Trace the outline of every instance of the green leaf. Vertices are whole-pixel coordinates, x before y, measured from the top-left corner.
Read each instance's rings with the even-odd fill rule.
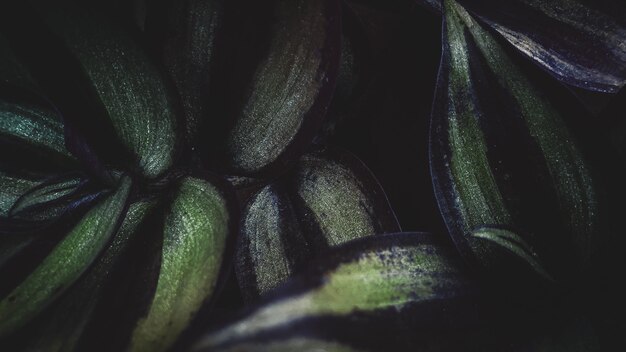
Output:
[[[558,281],[569,281],[579,273],[591,271],[600,257],[600,247],[607,238],[600,204],[601,197],[590,166],[559,112],[526,77],[491,35],[485,30],[455,1],[445,1],[444,49],[431,125],[430,150],[431,172],[439,206],[452,236],[463,255],[472,262],[480,262],[492,270],[506,272],[508,267],[495,258],[495,248],[471,235],[473,229],[486,225],[519,229],[516,233],[533,249],[548,273]]]
[[[357,238],[377,234],[396,232],[401,229],[384,192],[372,173],[353,154],[337,149],[325,148],[301,157],[294,170],[262,189],[252,197],[244,212],[238,246],[236,268],[238,280],[247,301],[252,301],[279,285],[309,262],[315,256],[319,256],[330,248]]]
[[[321,338],[330,342],[344,343],[357,349],[402,348],[403,344],[420,341],[424,345],[440,345],[462,343],[460,339],[454,342],[439,339],[442,333],[450,333],[445,327],[470,334],[475,338],[474,329],[478,324],[463,326],[473,319],[468,313],[472,310],[472,300],[477,291],[464,272],[453,248],[440,241],[434,236],[421,233],[402,233],[368,237],[350,242],[312,264],[311,270],[296,277],[278,293],[270,297],[234,322],[206,335],[195,344],[194,351],[213,351],[260,343],[264,344],[296,338]],[[380,336],[395,336],[394,339],[381,339]]]
[[[208,182],[198,179],[189,177],[182,180],[178,191],[165,220],[160,268],[157,286],[147,314],[138,321],[132,335],[130,351],[161,351],[167,349],[187,326],[197,311],[211,296],[215,288],[222,266],[230,222],[226,201],[221,192]]]
[[[9,211],[20,197],[30,189],[36,186],[39,182],[33,180],[25,179],[8,175],[0,171],[0,218],[8,216]]]
[[[198,145],[200,123],[208,117],[208,108],[210,92],[211,67],[214,60],[215,42],[223,22],[223,0],[186,0],[184,1],[166,1],[167,23],[158,23],[158,28],[152,28],[156,31],[163,31],[163,27],[168,28],[165,35],[163,47],[163,53],[164,61],[180,93],[187,121],[186,128],[187,137],[193,147]]]
[[[287,338],[278,341],[246,343],[237,344],[218,350],[224,352],[248,351],[249,352],[289,352],[293,351],[308,352],[317,352],[321,351],[328,352],[356,352],[361,350],[339,343],[332,341],[324,341],[320,339],[316,339],[307,337],[300,337],[296,338]]]
[[[0,301],[0,336],[4,336],[21,327],[50,304],[85,272],[88,267],[100,253],[116,230],[129,195],[131,183],[128,178],[123,178],[117,190],[87,213],[83,218],[28,277]]]
[[[474,230],[471,235],[475,238],[477,238],[489,241],[511,252],[523,260],[535,270],[539,274],[545,278],[552,281],[553,280],[545,270],[537,257],[537,255],[524,240],[520,236],[513,232],[505,229],[489,227],[481,227],[481,228]]]
[[[151,178],[157,177],[167,170],[173,163],[177,138],[176,134],[177,126],[171,93],[167,90],[164,78],[138,46],[123,30],[114,26],[101,16],[91,12],[82,10],[79,5],[72,8],[52,7],[48,4],[39,4],[38,9],[47,24],[66,47],[79,67],[71,67],[72,73],[76,76],[93,110],[90,118],[96,120],[102,113],[106,118],[105,124],[111,125],[116,136],[102,136],[103,131],[92,130],[85,116],[76,117],[69,114],[75,129],[74,133],[85,134],[89,142],[101,143],[93,149],[100,151],[111,149],[110,144],[118,140],[133,159],[131,165],[122,165],[133,172],[135,168],[145,176]],[[123,156],[116,155],[106,162],[119,164]]]
[[[332,97],[339,63],[341,31],[339,13],[339,2],[335,0],[276,0],[268,3],[240,6],[233,5],[233,13],[243,13],[244,17],[236,19],[243,24],[231,29],[234,37],[230,38],[232,50],[221,51],[223,66],[217,68],[230,73],[214,83],[224,85],[213,91],[217,104],[226,103],[225,111],[217,110],[216,114],[226,114],[220,120],[208,121],[206,128],[208,133],[215,137],[216,143],[209,151],[212,157],[219,158],[232,173],[247,175],[269,171],[274,166],[282,165],[292,159],[311,143],[320,125]],[[224,129],[216,129],[214,125],[225,125]],[[254,42],[242,48],[240,43]]]
[[[154,209],[155,201],[141,201],[131,205],[119,229],[108,247],[94,265],[74,286],[37,320],[34,326],[29,327],[31,337],[27,341],[23,341],[26,345],[25,350],[34,351],[70,351],[77,350],[79,341],[88,323],[98,317],[93,315],[97,305],[101,300],[111,275],[119,260],[127,253],[134,234],[141,225],[147,218],[147,214]]]

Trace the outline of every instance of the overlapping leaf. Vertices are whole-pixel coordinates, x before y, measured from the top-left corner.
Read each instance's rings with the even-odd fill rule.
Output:
[[[147,215],[154,207],[154,202],[141,201],[131,205],[120,228],[108,247],[94,265],[74,286],[40,317],[36,319],[34,324],[28,327],[30,338],[24,339],[22,335],[17,335],[18,341],[13,341],[17,349],[29,351],[68,351],[77,350],[81,338],[87,326],[94,317],[97,305],[102,300],[106,285],[115,269],[119,264],[120,258],[127,254],[132,242],[134,234],[141,225],[143,221],[147,219]]]
[[[123,178],[117,190],[88,212],[85,216],[28,277],[0,301],[0,336],[4,336],[22,326],[48,305],[78,279],[104,248],[117,229],[125,208],[131,185],[129,178]]]
[[[304,155],[295,166],[295,170],[262,189],[252,197],[243,215],[237,258],[236,268],[240,286],[248,301],[273,289],[299,270],[314,257],[321,255],[331,248],[357,238],[377,234],[397,232],[400,228],[382,189],[370,171],[353,155],[338,149],[326,148],[319,151]]]
[[[224,33],[229,42],[218,53],[220,57],[215,71],[221,74],[211,81],[217,87],[211,91],[214,106],[203,130],[203,138],[211,138],[206,149],[213,165],[219,160],[221,165],[231,173],[248,175],[265,172],[294,158],[311,142],[320,125],[332,96],[339,62],[341,31],[339,13],[339,2],[335,0],[291,1],[278,0],[263,4],[248,1],[228,3],[225,10]],[[243,42],[251,44],[242,46]]]
[[[93,168],[94,157],[84,150],[89,145],[103,162],[152,178],[159,176],[173,164],[177,141],[177,124],[171,95],[157,69],[127,34],[100,16],[84,9],[81,5],[68,5],[66,1],[59,4],[36,2],[35,10],[22,5],[15,5],[12,9],[13,17],[7,25],[13,25],[16,31],[11,33],[11,41],[21,59],[41,84],[45,92],[64,115],[72,152]],[[55,70],[50,70],[50,64],[59,65]],[[29,26],[31,32],[21,31],[25,26]]]
[[[438,338],[446,326],[460,328],[467,326],[469,332],[476,316],[472,315],[472,302],[477,291],[464,272],[453,250],[433,236],[419,233],[404,233],[368,237],[346,244],[317,263],[311,271],[297,277],[279,293],[274,295],[233,323],[207,335],[196,344],[194,350],[223,350],[260,343],[265,344],[300,338],[319,338],[325,341],[345,344],[356,349],[402,348],[411,343],[461,343],[462,338],[455,342],[442,340]],[[393,342],[384,336],[395,336]]]
[[[455,1],[445,1],[444,50],[432,120],[430,148],[432,177],[440,208],[458,248],[472,262],[477,261],[493,270],[504,270],[501,264],[516,256],[539,273],[544,270],[557,280],[590,269],[606,236],[603,232],[598,191],[592,173],[575,140],[557,111],[525,77],[493,38]],[[509,245],[517,242],[515,256],[496,254],[504,247],[496,241],[485,241],[485,237],[471,235],[476,227],[498,225],[508,227],[511,235],[524,241],[508,241]]]
[[[553,1],[531,0],[498,1],[492,0],[461,0],[458,2],[479,19],[492,28],[521,52],[561,81],[572,86],[592,91],[608,93],[617,93],[626,83],[626,49],[623,44],[626,39],[626,7],[623,2],[617,1],[557,0]],[[420,1],[436,11],[441,12],[440,1],[423,0]]]

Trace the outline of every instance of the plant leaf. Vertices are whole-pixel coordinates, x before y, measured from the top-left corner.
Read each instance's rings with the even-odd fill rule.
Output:
[[[182,180],[175,199],[165,220],[164,234],[158,283],[147,314],[138,321],[133,333],[130,347],[131,351],[161,351],[167,349],[186,327],[204,302],[210,298],[215,288],[222,265],[230,221],[225,198],[214,186],[205,181],[190,177]]]
[[[538,274],[551,281],[554,279],[546,272],[536,255],[522,237],[511,231],[505,229],[493,227],[480,227],[471,233],[472,237],[489,241],[511,252],[530,265]]]
[[[335,0],[276,0],[269,3],[254,5],[247,3],[238,10],[233,3],[233,13],[242,12],[246,19],[238,18],[238,22],[247,24],[224,30],[238,34],[229,40],[235,47],[221,51],[221,65],[215,69],[233,73],[212,81],[217,87],[213,92],[217,105],[222,104],[226,105],[223,110],[217,109],[216,114],[224,114],[222,122],[215,119],[207,121],[206,132],[218,143],[209,152],[212,157],[222,161],[228,170],[239,175],[248,175],[268,171],[273,166],[284,164],[295,157],[311,142],[321,123],[332,96],[339,64],[341,28],[339,14],[339,2]],[[241,42],[253,42],[249,50],[242,50]]]
[[[153,31],[163,31],[163,27],[168,28],[164,38],[163,51],[164,61],[170,73],[181,96],[186,118],[186,128],[187,138],[194,149],[198,145],[199,131],[202,121],[208,117],[208,107],[210,92],[211,67],[214,60],[215,42],[223,22],[223,0],[188,0],[184,1],[166,1],[165,10],[168,17],[166,23],[155,23]]]
[[[309,262],[312,257],[322,254],[330,248],[363,236],[400,231],[400,227],[382,189],[371,172],[354,155],[338,149],[325,148],[316,152],[304,155],[295,166],[295,170],[267,186],[254,195],[244,211],[235,268],[242,291],[247,301],[251,301],[279,285]]]
[[[441,330],[451,323],[457,331],[476,332],[466,324],[473,320],[469,303],[477,292],[474,286],[465,276],[454,250],[430,235],[421,233],[402,233],[366,237],[341,246],[320,260],[312,263],[311,270],[296,277],[280,291],[246,313],[243,317],[201,338],[194,347],[193,351],[224,350],[236,346],[284,341],[296,338],[318,338],[348,345],[356,349],[378,350],[382,348],[399,348],[406,343],[419,341],[423,344],[447,344],[445,339],[440,340]],[[391,340],[382,336],[395,336]]]
[[[495,254],[471,236],[472,229],[485,225],[503,225],[523,230],[523,240],[535,249],[547,272],[558,281],[582,271],[590,270],[598,254],[598,248],[605,238],[602,234],[603,221],[599,214],[599,193],[591,171],[572,135],[557,111],[520,71],[489,33],[480,27],[463,8],[453,1],[445,1],[444,50],[431,126],[430,148],[431,172],[439,206],[452,236],[464,256],[471,261],[478,261],[488,266],[490,270],[507,270],[490,258]]]
[[[113,238],[111,243],[94,265],[76,284],[36,321],[35,325],[28,328],[31,338],[21,342],[26,344],[25,350],[34,351],[66,351],[77,350],[79,341],[89,321],[93,319],[97,304],[101,301],[104,289],[111,274],[121,257],[125,255],[129,248],[134,233],[146,219],[146,215],[154,209],[155,201],[142,201],[131,204],[117,233]]]
[[[82,275],[87,268],[95,259],[115,232],[119,223],[119,219],[125,207],[130,190],[131,183],[128,178],[122,178],[117,190],[87,213],[84,217],[29,276],[10,293],[0,301],[0,336],[5,336],[26,323],[48,305]]]
[[[619,1],[556,0],[552,1],[526,0],[501,1],[491,0],[459,0],[461,4],[476,17],[492,28],[527,57],[561,81],[569,85],[587,90],[606,93],[617,93],[626,83],[626,49],[623,44],[626,39],[626,5]],[[436,12],[441,12],[441,7],[437,1],[421,0],[420,2]]]
[[[101,161],[150,178],[158,177],[173,164],[177,139],[177,124],[171,96],[159,71],[123,30],[112,25],[102,16],[84,9],[82,5],[54,4],[38,1],[34,11],[25,5],[13,4],[12,12],[14,19],[9,19],[9,25],[13,26],[11,42],[19,56],[42,85],[46,93],[63,114],[71,150],[89,166],[93,167],[94,157],[84,151],[85,145],[89,146]],[[39,35],[31,35],[20,30],[26,26],[35,32],[40,31]]]

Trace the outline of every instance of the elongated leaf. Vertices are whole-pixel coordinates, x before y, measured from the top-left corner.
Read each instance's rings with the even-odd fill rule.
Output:
[[[248,76],[235,80],[241,83],[226,93],[223,99],[226,103],[233,102],[225,112],[224,121],[227,126],[224,135],[213,134],[224,143],[210,151],[218,158],[224,159],[225,165],[235,174],[251,174],[267,171],[273,166],[287,162],[311,142],[320,125],[331,99],[339,64],[341,28],[339,14],[339,2],[335,0],[276,0],[260,5],[249,5],[250,8],[262,7],[263,13],[245,13],[257,21],[262,18],[261,23],[243,26],[249,36],[240,39],[254,41],[257,52],[242,53],[238,41],[234,52],[224,57],[223,61],[232,61],[234,54],[242,58],[236,62],[251,58],[258,60],[252,64],[231,67],[239,77],[253,71]],[[232,85],[233,77],[224,77],[225,84]],[[266,34],[264,28],[268,26],[269,18],[273,21]],[[207,129],[213,128],[214,122],[208,122]],[[233,31],[242,32],[237,26]]]
[[[101,300],[104,288],[112,271],[118,263],[118,261],[128,250],[132,236],[154,206],[154,202],[142,201],[131,205],[121,226],[108,248],[89,271],[57,302],[38,320],[34,326],[28,328],[31,338],[22,341],[26,345],[24,349],[30,351],[71,351],[76,350],[80,338],[86,326],[90,320],[95,318],[94,313],[96,306]]]
[[[0,139],[4,142],[8,140],[12,140],[16,143],[26,144],[25,148],[37,148],[42,149],[52,157],[56,157],[62,160],[64,158],[71,158],[71,156],[65,148],[64,141],[63,126],[59,118],[48,111],[43,111],[34,107],[25,106],[21,106],[0,101]]]
[[[13,207],[14,203],[25,193],[30,189],[38,184],[38,182],[34,180],[25,179],[6,174],[0,171],[0,218],[5,218],[8,214],[9,210]]]
[[[88,144],[104,162],[137,172],[151,178],[158,176],[172,165],[175,151],[177,123],[170,94],[160,73],[127,34],[107,21],[103,17],[82,9],[80,5],[54,4],[40,1],[35,5],[36,11],[17,4],[13,6],[14,19],[9,19],[9,24],[15,27],[10,35],[12,44],[48,94],[64,115],[71,150],[90,166],[94,163],[93,156],[83,150]],[[20,32],[24,25],[41,34],[33,36]],[[55,70],[48,69],[56,64]],[[43,17],[44,25],[38,18]],[[31,42],[29,47],[23,42]]]
[[[488,0],[461,0],[463,4],[478,17],[498,32],[518,49],[561,81],[574,86],[601,92],[615,93],[626,84],[626,48],[623,44],[626,40],[626,5],[622,2],[571,0],[541,1],[537,0],[518,0],[505,2]]]
[[[10,293],[0,301],[0,336],[4,336],[22,326],[47,306],[81,276],[86,269],[95,259],[115,232],[128,197],[131,183],[128,178],[124,178],[115,192],[88,212],[85,216],[30,275]]]
[[[480,20],[491,27],[510,43],[536,63],[564,83],[587,90],[609,93],[617,93],[626,83],[626,49],[623,44],[626,39],[626,5],[621,1],[556,0],[552,1],[528,0],[499,1],[495,0],[459,0],[461,4]],[[438,1],[420,0],[421,3],[437,12],[442,12]]]
[[[98,199],[105,191],[92,186],[82,175],[65,175],[60,177],[47,179],[23,193],[15,202],[8,213],[9,221],[13,221],[22,222],[24,229],[28,231],[46,225],[79,208],[87,206]]]
[[[478,226],[502,225],[521,230],[515,231],[544,265],[547,273],[558,280],[590,268],[604,239],[598,191],[592,177],[592,173],[573,137],[557,111],[524,76],[489,33],[480,27],[463,8],[453,1],[445,1],[444,51],[432,121],[430,147],[431,171],[439,205],[453,239],[463,254],[471,261],[477,260],[491,270],[507,270],[508,266],[495,258],[500,246],[491,241],[479,240],[470,233]],[[536,267],[531,260],[526,262],[531,267]]]
[[[230,351],[267,352],[289,352],[293,351],[308,352],[317,352],[321,351],[330,352],[357,352],[359,350],[349,346],[332,341],[326,341],[304,337],[298,338],[285,338],[284,340],[274,341],[263,343],[258,342],[235,344],[233,346],[218,350],[224,352]]]
[[[155,24],[162,28],[154,28],[162,32],[164,26],[169,29],[166,33],[164,41],[164,60],[181,96],[187,122],[186,126],[187,138],[195,149],[201,122],[208,117],[207,105],[210,101],[209,85],[216,38],[220,29],[223,15],[223,0],[187,0],[185,1],[166,1],[166,10],[169,19],[166,24],[161,23]]]
[[[185,178],[181,183],[177,195],[165,220],[163,245],[158,283],[147,315],[139,320],[133,333],[130,350],[135,351],[161,351],[166,349],[173,343],[205,301],[210,298],[215,287],[222,265],[229,228],[229,216],[225,199],[221,193],[208,182],[194,178]]]
[[[303,267],[313,257],[327,251],[329,247],[333,247],[357,238],[372,235],[399,231],[400,227],[382,189],[370,171],[354,156],[341,150],[328,148],[303,156],[293,172],[265,187],[253,196],[246,208],[242,222],[236,265],[238,279],[244,295],[248,301],[252,300],[274,288]]]
[[[402,348],[403,344],[420,341],[424,346],[445,345],[447,341],[441,339],[441,330],[451,326],[468,334],[471,328],[463,330],[463,326],[474,319],[469,303],[476,291],[471,282],[466,277],[453,249],[438,241],[436,237],[421,233],[403,233],[368,237],[351,242],[316,262],[312,270],[297,277],[281,291],[247,313],[240,319],[205,336],[195,346],[194,351],[224,350],[244,344],[268,343],[290,339],[319,337],[323,340],[346,344],[357,349],[377,350]],[[462,343],[461,339],[449,344]]]

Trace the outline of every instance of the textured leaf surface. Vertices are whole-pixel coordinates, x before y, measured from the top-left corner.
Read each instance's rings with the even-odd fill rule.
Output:
[[[472,238],[470,234],[474,228],[485,225],[509,225],[523,230],[524,240],[537,254],[550,274],[558,280],[558,276],[552,270],[561,274],[574,272],[589,264],[602,240],[598,203],[599,196],[590,169],[558,112],[524,76],[489,33],[480,27],[463,8],[453,1],[445,1],[444,51],[432,121],[430,147],[432,176],[440,208],[455,242],[464,255],[475,258],[494,269],[499,266],[498,261],[492,262],[494,248]]]
[[[0,301],[0,336],[6,335],[24,324],[48,305],[82,275],[86,269],[95,259],[115,232],[128,197],[131,184],[129,178],[123,178],[117,190],[87,213],[84,217],[29,276],[10,293]]]
[[[165,221],[160,269],[157,286],[147,315],[139,320],[133,333],[130,350],[135,351],[159,351],[167,349],[184,329],[201,306],[211,295],[215,287],[222,265],[229,228],[229,218],[226,202],[221,193],[208,182],[194,178],[186,178],[181,181],[180,187]]]
[[[557,0],[516,0],[507,2],[490,0],[463,0],[459,1],[479,18],[493,28],[518,49],[561,81],[582,88],[601,92],[616,93],[626,82],[626,5],[619,1]]]
[[[211,65],[213,61],[216,37],[221,26],[223,7],[222,0],[188,0],[184,1],[170,1],[168,8],[168,25],[169,30],[166,34],[164,46],[164,59],[170,73],[181,95],[183,106],[185,110],[187,136],[193,147],[197,144],[198,132],[202,121],[208,117],[207,105],[209,101],[209,84],[211,76]]]
[[[135,232],[150,211],[154,206],[154,202],[141,201],[131,205],[120,228],[108,247],[94,265],[77,283],[48,310],[42,316],[31,329],[31,338],[24,342],[26,351],[72,351],[77,349],[79,340],[89,321],[94,318],[94,311],[97,305],[101,300],[104,288],[111,273],[118,261],[128,250],[130,242]]]
[[[215,350],[226,349],[239,344],[278,341],[296,337],[331,336],[333,341],[349,343],[357,348],[365,346],[370,349],[381,343],[388,347],[403,340],[403,331],[407,331],[410,338],[427,340],[437,334],[437,329],[452,321],[460,328],[471,315],[463,315],[455,320],[447,320],[459,312],[457,304],[476,293],[472,283],[465,276],[453,249],[437,241],[436,237],[425,234],[403,233],[368,237],[348,243],[316,263],[313,270],[297,277],[281,291],[247,313],[241,319],[202,338],[195,346],[194,350]],[[379,338],[387,333],[397,337],[394,341]]]
[[[339,64],[340,36],[339,2],[335,0],[294,1],[290,0],[271,1],[272,12],[269,18],[273,18],[266,51],[260,59],[244,89],[236,94],[244,94],[241,105],[233,112],[234,116],[226,119],[233,122],[227,133],[226,146],[227,166],[239,173],[248,174],[262,171],[273,164],[284,162],[300,149],[311,142],[331,100]]]
[[[597,1],[581,0],[518,0],[508,1],[486,0],[460,0],[459,2],[476,17],[495,30],[505,39],[541,67],[551,73],[554,77],[567,84],[588,90],[607,93],[617,93],[626,83],[626,48],[623,44],[626,38],[626,5],[622,1],[601,0]],[[429,0],[419,0],[420,3],[440,14],[442,8],[439,1]]]
[[[171,97],[165,86],[164,80],[160,73],[133,41],[120,29],[116,28],[102,18],[92,13],[68,10],[44,9],[46,22],[62,40],[80,65],[86,90],[93,94],[93,106],[101,109],[112,126],[118,139],[135,160],[136,165],[125,165],[136,168],[147,177],[156,177],[169,168],[173,162],[175,152],[177,123]],[[88,131],[88,125],[85,120],[74,122],[80,133],[91,133],[89,140],[98,140],[100,131]],[[111,138],[106,142],[110,143],[115,139]],[[107,149],[104,145],[99,149]],[[89,118],[82,115],[82,119]]]
[[[274,288],[300,269],[313,257],[325,252],[329,247],[333,247],[357,238],[377,234],[396,232],[401,229],[382,189],[370,171],[354,156],[341,150],[329,148],[303,156],[293,171],[255,194],[246,208],[242,222],[236,266],[239,282],[247,299],[251,300]]]

